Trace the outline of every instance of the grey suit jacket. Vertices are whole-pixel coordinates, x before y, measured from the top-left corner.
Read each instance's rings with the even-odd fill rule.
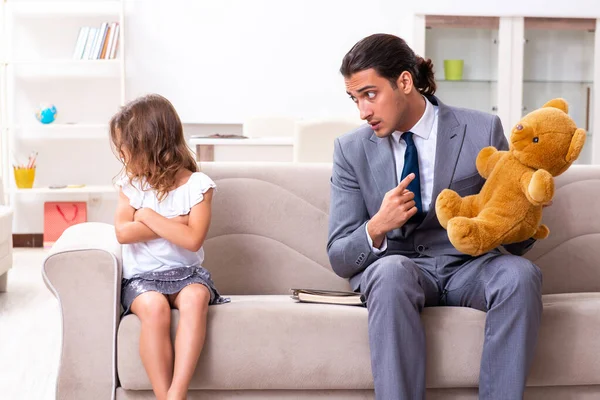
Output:
[[[450,188],[464,196],[478,193],[485,181],[476,170],[476,157],[482,148],[490,145],[502,150],[509,149],[500,120],[497,116],[477,111],[447,106],[434,96],[429,96],[429,100],[438,107],[438,130],[432,199],[430,209],[421,222],[410,222],[399,228],[387,233],[388,246],[384,253],[377,255],[373,253],[366,236],[365,225],[380,208],[385,193],[397,186],[396,168],[390,137],[378,138],[368,124],[340,137],[335,140],[331,184],[329,235],[327,249],[332,268],[339,276],[350,279],[351,286],[357,290],[363,270],[379,258],[394,254],[400,254],[408,257],[450,255],[461,255],[450,243],[446,230],[441,227],[435,212],[435,199],[444,188]],[[504,247],[513,254],[522,254],[533,245],[534,239]]]

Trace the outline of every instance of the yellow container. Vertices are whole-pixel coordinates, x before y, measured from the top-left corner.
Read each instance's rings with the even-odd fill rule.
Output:
[[[19,189],[23,189],[32,188],[35,178],[35,174],[36,168],[22,168],[14,167],[14,176],[16,185]]]
[[[463,74],[464,60],[460,59],[445,59],[444,62],[444,71],[446,80],[462,80]]]

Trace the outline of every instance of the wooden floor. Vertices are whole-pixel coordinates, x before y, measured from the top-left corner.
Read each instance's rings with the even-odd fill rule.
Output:
[[[38,248],[34,249],[15,248],[13,269],[9,270],[7,293],[0,293],[0,399],[51,400],[55,399],[55,387],[60,348],[60,319],[57,301],[43,283],[41,272],[41,266],[47,252]]]

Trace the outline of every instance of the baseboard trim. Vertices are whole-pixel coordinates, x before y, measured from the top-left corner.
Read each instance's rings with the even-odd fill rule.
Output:
[[[28,247],[32,248],[37,247],[43,247],[43,234],[37,234],[13,234],[12,237],[13,243],[13,247]]]

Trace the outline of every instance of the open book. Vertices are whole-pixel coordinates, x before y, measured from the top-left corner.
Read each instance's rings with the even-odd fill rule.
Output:
[[[291,297],[299,302],[320,303],[331,304],[348,305],[365,306],[365,298],[363,294],[355,292],[309,289],[301,289],[291,289],[292,293]]]

